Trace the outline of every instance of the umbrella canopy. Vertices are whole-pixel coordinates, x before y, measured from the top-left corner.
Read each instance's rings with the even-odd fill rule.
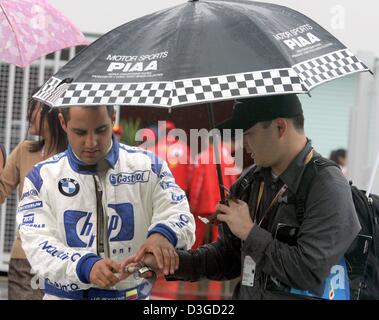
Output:
[[[0,0],[0,60],[20,67],[24,67],[28,65],[33,61],[49,53],[65,48],[72,47],[78,45],[87,45],[89,43],[79,29],[60,12],[50,5],[47,0]]]
[[[300,13],[282,6],[260,2],[229,0],[202,0],[188,2],[129,22],[109,32],[79,54],[50,79],[35,97],[52,106],[93,105],[113,104],[170,107],[273,94],[306,93],[318,85],[343,76],[368,70],[366,66],[332,35],[312,20]]]

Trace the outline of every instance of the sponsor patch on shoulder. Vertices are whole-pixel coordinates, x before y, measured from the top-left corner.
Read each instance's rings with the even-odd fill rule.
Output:
[[[22,225],[34,228],[41,229],[45,228],[45,224],[39,224],[35,223],[35,219],[34,218],[35,214],[33,213],[28,213],[30,214],[25,214],[23,218]]]
[[[19,207],[18,211],[20,212],[33,209],[43,207],[43,205],[42,201],[37,201],[35,202],[29,203],[24,205],[20,207]]]
[[[31,214],[26,214],[23,216],[23,220],[22,224],[24,224],[25,225],[34,223],[34,213],[29,213]]]
[[[177,194],[172,192],[171,195],[171,203],[173,204],[177,204],[182,202],[186,199],[187,199],[186,195],[184,194]]]
[[[162,179],[166,177],[168,177],[173,178],[173,177],[172,173],[171,173],[167,171],[162,171],[159,177],[161,179]]]
[[[28,191],[24,193],[23,193],[20,200],[22,200],[29,197],[36,196],[38,195],[38,191],[34,189]]]
[[[160,185],[163,190],[165,190],[171,188],[175,188],[180,189],[180,187],[173,181],[164,181],[160,182]]]

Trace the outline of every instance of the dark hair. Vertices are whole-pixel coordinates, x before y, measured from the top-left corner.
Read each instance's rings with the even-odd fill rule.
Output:
[[[48,150],[46,150],[46,154],[48,154],[54,150],[56,150],[58,154],[63,151],[67,148],[67,137],[60,124],[58,116],[58,110],[50,107],[42,103],[37,101],[32,98],[29,103],[27,118],[29,125],[33,122],[32,116],[34,111],[40,104],[41,108],[40,122],[38,130],[38,140],[32,143],[29,152],[37,152],[43,149],[45,142],[42,137],[43,131],[43,126],[46,118],[51,137],[51,143]],[[32,95],[37,92],[39,88],[36,88],[32,94]]]
[[[295,117],[291,119],[295,128],[296,129],[303,132],[304,130],[305,119],[303,114],[300,115]]]
[[[296,130],[299,131],[303,132],[304,131],[304,127],[305,119],[303,114],[302,114],[292,118],[286,118],[284,119],[291,120]],[[271,124],[273,120],[269,121],[266,121],[262,122],[263,128],[267,129]]]
[[[62,115],[66,123],[68,122],[70,118],[70,114],[69,113],[70,107],[66,107],[64,108],[60,108],[60,112]],[[112,105],[110,106],[106,106],[107,110],[107,112],[110,118],[112,118],[114,114],[114,106]],[[91,106],[83,106],[83,108],[94,108]]]
[[[335,162],[340,165],[340,158],[346,158],[347,154],[347,151],[344,149],[336,149],[338,150],[333,150],[330,155],[329,159]]]
[[[269,120],[271,121],[264,121],[263,120],[262,125],[264,129],[268,129],[272,123],[273,120]]]

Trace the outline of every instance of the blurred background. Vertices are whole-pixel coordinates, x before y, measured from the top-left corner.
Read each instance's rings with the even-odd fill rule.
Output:
[[[311,96],[301,95],[306,121],[305,127],[307,135],[311,138],[316,149],[327,158],[336,149],[347,149],[347,161],[346,176],[362,189],[367,188],[379,146],[376,142],[379,138],[379,75],[379,43],[378,39],[379,23],[377,16],[379,9],[379,2],[368,0],[322,0],[312,3],[301,0],[273,0],[269,2],[287,6],[299,11],[312,18],[338,38],[362,60],[367,64],[374,74],[365,73],[348,77],[320,86],[311,92]],[[34,62],[24,69],[0,62],[0,143],[5,144],[8,154],[26,136],[27,124],[25,118],[28,98],[35,87],[41,85],[62,66],[84,47],[75,47],[50,54]],[[119,0],[96,1],[90,0],[73,1],[59,0],[49,0],[52,4],[74,22],[86,36],[88,40],[93,41],[108,31],[135,18],[175,5],[181,4],[186,0],[141,0],[134,2]],[[138,129],[149,127],[158,131],[157,120],[168,120],[188,133],[190,129],[209,128],[208,117],[205,106],[200,105],[189,109],[184,108],[174,109],[170,112],[162,109],[127,107],[119,107],[118,122],[121,141],[133,145],[137,144],[134,138]],[[156,286],[154,294],[157,298],[178,299],[217,299],[229,297],[233,283],[216,283],[204,281],[197,283],[178,283],[169,285],[163,282]],[[10,251],[16,230],[15,217],[18,196],[15,192],[0,208],[0,272],[6,275]],[[232,102],[223,102],[216,105],[216,123],[232,115]],[[203,230],[203,241],[210,241],[216,235],[210,230]],[[6,298],[5,289],[6,277],[0,278],[0,297]],[[374,187],[373,193],[379,193],[379,180],[377,177]],[[245,166],[250,163],[246,157]]]

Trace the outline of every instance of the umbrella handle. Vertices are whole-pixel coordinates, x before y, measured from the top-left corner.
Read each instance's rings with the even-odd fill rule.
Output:
[[[213,137],[214,141],[214,150],[216,162],[216,166],[217,174],[219,182],[219,189],[221,201],[220,200],[221,204],[223,204],[227,205],[228,203],[225,196],[224,188],[222,171],[220,157],[220,151],[218,145],[219,147],[220,143],[219,137],[216,133]]]
[[[220,202],[222,204],[227,204],[227,201],[225,196],[222,172],[221,166],[221,162],[219,148],[220,137],[216,134],[213,134],[214,153],[216,162],[216,167],[219,184]],[[215,128],[215,123],[213,105],[211,102],[208,106],[209,121],[211,129]]]

